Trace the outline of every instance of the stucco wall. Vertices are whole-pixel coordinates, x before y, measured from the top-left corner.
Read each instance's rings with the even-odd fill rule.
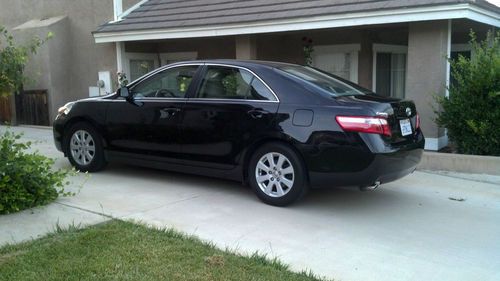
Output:
[[[0,0],[0,24],[10,29],[33,19],[41,19],[67,15],[67,23],[68,29],[67,40],[63,46],[57,46],[58,52],[52,56],[53,61],[57,56],[61,63],[70,65],[66,73],[57,72],[51,75],[61,75],[59,83],[64,84],[59,87],[49,90],[49,95],[55,96],[53,109],[66,102],[88,96],[88,87],[96,85],[99,71],[110,71],[115,82],[116,66],[116,53],[115,44],[96,44],[91,33],[99,25],[113,19],[113,0],[80,0],[76,1],[60,0]],[[139,0],[124,0],[124,10],[134,4]],[[39,85],[33,85],[33,88],[45,89],[43,81],[38,81]],[[54,31],[54,43],[63,35]],[[61,92],[61,89],[69,89],[65,92]],[[69,49],[63,53],[63,49]],[[52,77],[53,80],[59,77]]]
[[[72,50],[66,47],[70,42],[70,38],[69,21],[67,17],[57,17],[48,19],[44,21],[35,21],[31,24],[20,27],[13,30],[13,34],[18,42],[25,42],[36,36],[43,38],[47,35],[49,31],[57,35],[45,43],[37,52],[36,56],[32,57],[29,64],[25,69],[25,75],[34,80],[23,85],[25,90],[29,90],[46,89],[50,91],[48,97],[49,120],[53,120],[58,109],[65,101],[65,94],[70,92],[70,86],[66,79],[71,67],[70,61],[66,59],[72,55]]]
[[[446,59],[448,44],[448,21],[436,21],[434,22],[423,22],[411,23],[409,31],[408,62],[408,67],[406,85],[406,97],[415,101],[416,105],[420,112],[422,123],[422,128],[428,138],[438,138],[444,136],[444,130],[436,125],[434,121],[436,117],[433,110],[438,108],[435,100],[435,96],[444,96],[446,87],[446,71],[447,63]]]

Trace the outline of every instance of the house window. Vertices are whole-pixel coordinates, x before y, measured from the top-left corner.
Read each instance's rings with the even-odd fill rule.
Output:
[[[162,53],[160,54],[161,66],[166,65],[174,63],[183,61],[196,60],[198,56],[197,52],[174,52],[170,53]]]
[[[313,55],[313,66],[320,69],[338,76],[356,83],[358,82],[358,54],[360,50],[360,44],[347,44],[345,45],[328,45],[316,46]]]
[[[133,59],[129,61],[130,63],[130,77],[133,81],[134,80],[146,74],[155,69],[155,65],[154,60],[141,60]]]
[[[374,44],[373,48],[374,54],[374,59],[373,72],[374,80],[373,90],[379,95],[398,98],[404,98],[406,88],[407,50],[406,46],[385,45],[379,44]]]
[[[126,61],[125,65],[124,70],[128,77],[130,82],[131,82],[159,67],[165,65],[181,61],[192,60],[197,59],[197,52],[175,52],[171,53],[125,53]]]
[[[150,72],[155,69],[159,66],[158,61],[158,55],[151,53],[125,53],[126,61],[125,68],[124,70],[128,77],[130,82],[131,82]]]

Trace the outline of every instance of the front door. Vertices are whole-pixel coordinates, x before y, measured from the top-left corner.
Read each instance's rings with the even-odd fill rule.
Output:
[[[194,65],[169,68],[150,77],[136,84],[129,88],[132,98],[127,101],[119,98],[114,101],[110,102],[107,113],[107,126],[108,148],[111,153],[124,153],[149,156],[165,158],[176,158],[180,153],[180,140],[179,127],[182,110],[187,100],[187,94],[191,89],[191,83],[199,66]]]
[[[183,157],[196,165],[224,169],[231,169],[237,164],[245,148],[265,133],[272,126],[279,104],[277,99],[268,87],[257,77],[245,69],[224,66],[208,65],[204,70],[198,91],[195,96],[186,103],[183,112],[182,134],[183,140]]]

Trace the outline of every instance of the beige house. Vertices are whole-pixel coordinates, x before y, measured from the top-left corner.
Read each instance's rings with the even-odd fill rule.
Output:
[[[96,88],[100,73],[102,78],[110,77],[100,92],[111,90],[115,87],[116,75],[116,51],[114,43],[102,44],[95,44],[91,33],[100,25],[114,19],[114,0],[0,0],[0,25],[4,26],[15,35],[16,39],[23,41],[35,35],[44,38],[50,30],[55,36],[45,44],[31,60],[26,70],[32,81],[24,85],[25,94],[11,100],[12,104],[17,103],[17,110],[13,104],[11,109],[3,107],[0,100],[0,122],[11,120],[14,118],[2,118],[17,112],[17,121],[26,124],[49,125],[55,117],[60,106],[69,101],[89,97],[89,87]],[[138,0],[123,0],[120,4],[127,9],[138,3]],[[3,110],[9,110],[8,114],[4,114]]]
[[[54,108],[67,100],[89,96],[88,87],[96,85],[98,78],[111,79],[103,91],[112,91],[115,86],[115,74],[117,70],[125,72],[130,81],[162,65],[181,60],[226,58],[282,61],[303,64],[305,60],[303,37],[312,38],[314,50],[312,57],[314,66],[351,80],[382,95],[411,99],[415,101],[421,113],[423,130],[427,138],[426,149],[437,150],[447,144],[446,131],[434,124],[434,97],[447,95],[446,89],[450,82],[449,65],[446,58],[461,55],[472,56],[467,43],[470,30],[474,30],[481,40],[487,32],[500,26],[500,8],[483,0],[287,0],[266,1],[260,0],[235,1],[231,0],[199,0],[183,1],[161,0],[128,1],[122,0],[95,1],[89,0],[81,1],[31,0],[31,2],[65,2],[66,11],[54,12],[54,16],[67,15],[70,42],[68,64],[69,81],[68,86],[72,91],[54,93],[54,102]],[[19,4],[15,0],[1,0]],[[79,6],[79,11],[75,11],[73,5]]]

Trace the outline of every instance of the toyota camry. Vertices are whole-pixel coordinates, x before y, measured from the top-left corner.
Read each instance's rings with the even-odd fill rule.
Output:
[[[420,126],[420,120],[414,102],[380,96],[355,84],[312,67],[272,62],[225,60],[212,60],[175,63],[155,70],[107,96],[71,102],[60,108],[53,127],[55,143],[77,170],[95,172],[103,169],[108,162],[121,162],[160,169],[217,177],[240,181],[250,186],[261,200],[268,204],[283,206],[291,203],[305,195],[309,188],[351,186],[367,190],[398,179],[412,173],[420,161],[425,141]]]

